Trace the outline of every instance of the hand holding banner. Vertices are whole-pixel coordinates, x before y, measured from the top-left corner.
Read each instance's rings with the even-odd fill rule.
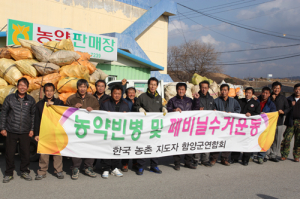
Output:
[[[38,153],[58,155],[73,157],[105,159],[121,159],[146,158],[168,156],[179,154],[231,151],[252,152],[267,151],[273,143],[278,116],[278,112],[268,113],[255,116],[247,117],[243,114],[228,113],[216,111],[190,111],[169,113],[163,116],[163,113],[147,113],[147,115],[140,113],[119,113],[100,111],[95,111],[89,112],[83,109],[74,108],[59,106],[52,106],[48,107],[45,105],[41,123],[40,134],[40,140],[38,144]]]

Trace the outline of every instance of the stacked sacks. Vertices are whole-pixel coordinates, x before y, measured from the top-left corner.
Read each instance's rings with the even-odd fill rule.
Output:
[[[207,80],[211,85],[213,82],[213,80],[207,78],[196,73],[192,76],[192,81],[193,85],[199,85],[199,83],[205,80]]]
[[[2,104],[5,98],[13,90],[14,92],[18,80],[23,77],[27,78],[29,82],[29,87],[28,92],[35,98],[36,102],[44,96],[42,87],[47,83],[54,83],[56,90],[55,96],[61,98],[64,102],[71,95],[77,91],[77,83],[78,79],[85,79],[91,84],[87,91],[92,94],[96,91],[95,82],[99,79],[104,79],[108,76],[104,72],[99,69],[96,69],[96,64],[89,62],[91,56],[87,53],[78,52],[74,52],[74,47],[70,39],[57,42],[48,42],[43,45],[38,42],[19,39],[22,47],[4,48],[0,48],[0,92],[2,97],[4,96],[3,100],[0,99],[0,104]]]
[[[11,59],[2,58],[1,60],[0,58],[0,77],[2,78],[10,84],[13,85],[17,85],[17,81],[22,77],[22,73],[20,72],[16,66],[15,61]]]

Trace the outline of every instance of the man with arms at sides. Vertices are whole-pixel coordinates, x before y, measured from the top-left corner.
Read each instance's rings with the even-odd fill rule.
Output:
[[[268,87],[264,87],[261,94],[257,99],[257,100],[260,104],[261,109],[261,113],[263,113],[276,112],[277,110],[275,104],[271,101],[270,97],[271,93],[271,89]],[[263,164],[264,161],[268,161],[267,160],[266,158],[265,160],[266,152],[258,152],[257,154],[258,162],[259,164]]]
[[[260,108],[260,103],[258,102],[253,98],[254,90],[252,87],[249,87],[245,89],[245,98],[239,99],[238,100],[239,103],[241,108],[241,114],[245,114],[247,117],[257,115],[259,115],[261,111]],[[242,162],[244,166],[247,166],[249,162],[250,158],[253,153],[249,152],[244,152],[242,158]],[[232,152],[231,156],[232,162],[238,162],[239,160],[240,152]]]
[[[6,165],[5,175],[2,183],[9,183],[13,178],[13,174],[15,167],[14,160],[16,148],[18,143],[19,143],[20,154],[21,160],[20,168],[21,172],[21,178],[22,178],[28,181],[32,181],[32,177],[28,174],[30,173],[29,167],[30,163],[30,142],[31,138],[34,134],[34,127],[35,107],[36,103],[33,97],[27,94],[29,83],[26,78],[22,78],[18,80],[16,93],[11,94],[6,97],[3,104],[1,114],[1,124],[0,128],[2,136],[6,136],[6,151],[5,155]]]
[[[99,110],[99,103],[98,101],[94,96],[87,93],[87,90],[89,86],[88,82],[84,79],[80,79],[77,83],[77,93],[69,97],[66,102],[66,105],[70,107],[81,108],[85,109],[90,112],[90,111],[95,110]],[[72,160],[73,164],[71,168],[72,170],[72,178],[73,180],[77,180],[79,176],[79,171],[82,161],[82,159],[73,157]],[[95,178],[96,176],[95,172],[93,171],[93,167],[94,159],[86,158],[84,162],[84,168],[85,174],[91,177]]]
[[[110,96],[106,94],[105,95],[106,83],[104,80],[97,80],[95,84],[96,88],[96,91],[94,95],[98,101],[99,103],[100,109],[101,107],[101,105],[104,100],[105,102],[105,100],[110,98]]]
[[[271,99],[272,101],[276,106],[276,108],[280,115],[279,114],[276,130],[274,141],[267,154],[269,156],[269,160],[273,161],[274,162],[279,162],[277,155],[280,156],[280,150],[281,142],[283,138],[283,132],[285,131],[286,127],[284,124],[284,117],[289,111],[289,105],[287,100],[286,97],[280,94],[282,86],[283,85],[279,82],[277,81],[272,84],[272,88],[273,92],[271,95]]]
[[[208,92],[210,84],[208,81],[205,80],[199,83],[199,85],[200,90],[194,97],[194,105],[193,109],[196,110],[214,110],[216,109],[214,100],[212,96],[211,97],[209,92]],[[210,153],[201,153],[197,154],[194,154],[194,162],[197,166],[201,158],[201,163],[205,166],[210,167],[212,166],[209,160],[209,157]]]
[[[191,98],[187,97],[186,96],[187,85],[184,83],[177,83],[176,87],[177,95],[169,100],[167,106],[168,113],[169,112],[175,112],[177,111],[181,113],[181,111],[191,111],[193,107],[193,101]],[[185,158],[185,167],[192,168],[190,169],[195,169],[198,167],[192,162],[193,158],[193,154],[186,154],[184,160]],[[178,171],[180,170],[180,164],[181,156],[179,155],[174,155],[174,169]]]
[[[294,137],[294,145],[293,152],[294,160],[295,162],[299,162],[300,154],[300,99],[300,83],[299,83],[294,86],[294,94],[287,98],[288,102],[290,106],[290,110],[287,114],[286,121],[285,119],[285,124],[287,128],[284,134],[284,138],[281,144],[281,159],[282,161],[286,160],[289,154],[290,150],[290,143],[292,139],[293,135]]]
[[[55,86],[51,83],[46,83],[44,86],[44,91],[45,95],[43,99],[39,101],[36,105],[35,118],[34,132],[36,141],[39,142],[39,137],[42,115],[45,103],[46,103],[46,106],[56,105],[60,105],[61,106],[65,104],[59,99],[54,97],[55,90]],[[49,155],[47,154],[40,154],[39,165],[39,170],[37,171],[37,175],[35,179],[36,180],[41,180],[46,177],[46,172],[48,171],[49,161]],[[63,164],[62,160],[63,160],[62,156],[58,155],[54,155],[53,158],[54,173],[55,173],[57,178],[59,179],[63,179],[64,178],[63,171]]]
[[[121,85],[114,85],[111,90],[111,97],[103,102],[100,110],[102,110],[110,112],[130,112],[128,104],[123,100],[122,95],[122,91],[123,89]],[[118,177],[122,177],[123,175],[119,170],[118,168],[120,161],[119,159],[102,159],[102,165],[103,171],[102,178],[107,179],[109,175],[109,171],[111,170],[111,174]],[[114,137],[114,135],[113,134],[112,140],[118,140],[123,138]]]
[[[155,77],[151,77],[148,81],[148,87],[147,92],[140,95],[133,106],[133,110],[137,112],[143,112],[146,116],[146,112],[162,112],[166,113],[167,111],[163,109],[162,102],[162,98],[158,93],[156,90],[158,87],[158,81]],[[158,167],[158,158],[150,158],[150,171],[159,174],[163,173],[162,172]],[[138,165],[138,169],[136,173],[138,175],[143,175],[145,165],[146,161],[145,159],[138,159],[137,161]]]
[[[223,84],[220,86],[221,96],[215,99],[216,109],[216,110],[225,112],[230,113],[240,113],[241,109],[240,105],[239,105],[238,101],[233,98],[231,98],[228,96],[229,90],[230,88],[228,84]],[[221,155],[221,163],[226,166],[230,166],[230,164],[228,161],[229,155],[230,157],[230,152],[222,152]],[[219,155],[219,152],[214,152],[212,153],[211,154],[211,163],[213,166],[216,162]]]
[[[123,89],[122,96],[123,98],[123,94],[125,91],[126,96],[127,97],[122,99],[128,104],[130,111],[131,113],[133,109],[133,105],[137,99],[137,97],[135,97],[136,93],[136,89],[134,87],[130,87],[126,89],[126,86],[127,80],[125,79],[122,80],[122,85]],[[121,162],[122,166],[121,170],[124,172],[128,172],[128,166],[130,159],[122,159]],[[134,159],[132,161],[132,168],[135,170],[137,170],[137,161],[138,160]]]

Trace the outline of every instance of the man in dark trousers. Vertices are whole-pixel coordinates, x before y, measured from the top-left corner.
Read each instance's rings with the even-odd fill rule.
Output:
[[[97,99],[94,96],[87,93],[87,90],[89,86],[88,82],[84,79],[80,79],[77,83],[77,93],[69,97],[66,102],[66,105],[70,107],[81,108],[83,108],[90,112],[90,111],[95,110],[99,110],[99,103]],[[72,170],[72,178],[73,180],[77,180],[79,176],[79,171],[82,161],[82,159],[73,157],[72,160],[73,164],[71,168]],[[95,172],[93,171],[93,167],[94,159],[86,158],[84,162],[84,168],[85,174],[91,177],[95,178],[96,176]]]
[[[260,104],[261,109],[261,113],[263,113],[276,112],[277,110],[275,104],[271,101],[270,97],[271,93],[271,89],[269,87],[265,87],[262,89],[262,93],[257,99],[257,100]],[[258,152],[257,156],[259,165],[260,164],[263,164],[264,161],[268,161],[266,160],[264,160],[266,155],[266,152]]]
[[[117,84],[112,87],[111,92],[111,97],[103,102],[103,103],[100,110],[102,110],[110,112],[130,112],[130,110],[128,104],[124,101],[122,97],[122,93],[123,89],[122,86]],[[122,177],[123,175],[119,170],[118,168],[120,161],[119,159],[102,159],[102,166],[104,173],[103,171],[102,178],[103,178],[107,179],[109,175],[109,171],[111,170],[111,174],[118,177]]]
[[[147,92],[140,95],[136,101],[134,105],[133,110],[137,112],[142,112],[146,115],[146,112],[167,112],[163,110],[162,102],[162,98],[161,97],[156,90],[158,87],[158,81],[155,77],[151,77],[148,81],[148,87]],[[150,171],[154,172],[161,175],[162,171],[158,168],[158,158],[151,158],[150,161]],[[146,161],[145,159],[138,159],[137,161],[138,165],[138,169],[136,173],[138,175],[143,175],[145,165]]]
[[[240,105],[241,109],[241,114],[245,114],[247,117],[257,115],[259,115],[261,111],[260,110],[260,103],[254,99],[253,100],[254,89],[251,87],[249,87],[245,89],[245,98],[239,99],[238,101]],[[242,162],[244,166],[247,166],[249,162],[250,158],[252,154],[251,152],[244,152],[242,158]],[[231,155],[232,163],[238,162],[239,160],[240,152],[232,152]]]
[[[230,88],[228,84],[223,84],[220,86],[221,96],[216,99],[215,100],[216,110],[221,111],[223,111],[229,113],[240,113],[241,109],[240,105],[239,105],[238,101],[233,98],[231,98],[228,96],[229,90]],[[222,152],[221,155],[221,163],[226,166],[230,166],[230,164],[228,161],[229,155],[230,157],[230,152]],[[215,152],[211,153],[211,164],[214,165],[215,165],[216,162],[219,155],[219,152]]]
[[[38,143],[39,137],[41,121],[43,111],[45,102],[47,106],[55,105],[59,105],[61,106],[65,104],[59,99],[54,97],[55,87],[52,83],[46,83],[43,88],[45,94],[44,99],[40,100],[36,105],[35,118],[34,129],[35,139]],[[47,154],[40,154],[39,165],[39,170],[37,171],[37,175],[35,179],[36,180],[41,180],[46,177],[46,173],[48,169],[49,163],[49,155]],[[63,167],[62,156],[58,155],[54,155],[53,158],[54,173],[55,173],[57,178],[59,179],[63,179],[64,178],[63,171]]]
[[[214,110],[216,109],[214,100],[212,96],[211,97],[209,92],[208,92],[210,84],[208,81],[205,80],[199,83],[199,85],[200,90],[194,97],[194,105],[193,109],[196,110]],[[210,167],[212,166],[209,160],[209,153],[201,153],[197,154],[194,154],[194,163],[198,165],[198,164],[201,159],[201,163],[205,166]]]
[[[122,99],[128,104],[130,111],[131,113],[133,109],[133,105],[137,99],[137,97],[135,97],[136,93],[136,89],[134,87],[130,87],[126,89],[126,86],[127,80],[125,79],[122,80],[122,85],[123,89],[122,96],[122,98],[125,91],[126,96],[127,97]],[[121,162],[122,166],[121,170],[124,172],[128,172],[128,166],[130,159],[122,159]],[[134,159],[132,161],[132,168],[136,170],[137,168],[137,161],[138,160]]]
[[[185,83],[177,83],[176,87],[177,95],[169,100],[167,106],[167,107],[168,112],[175,112],[177,111],[181,113],[181,111],[191,111],[193,107],[193,100],[185,95],[186,94],[187,86]],[[193,154],[186,154],[185,157],[185,167],[192,168],[190,169],[195,169],[198,167],[192,162],[193,158]],[[180,169],[180,164],[181,156],[179,155],[174,155],[174,169],[179,171]]]
[[[284,138],[281,144],[281,159],[282,161],[286,160],[290,152],[290,143],[294,135],[294,145],[293,152],[294,160],[295,162],[299,162],[300,154],[300,99],[300,83],[299,83],[294,86],[294,94],[287,98],[288,102],[290,106],[290,110],[287,114],[286,121],[285,119],[285,124],[287,128],[284,134]]]
[[[28,181],[32,181],[32,177],[28,174],[30,173],[29,167],[30,161],[30,144],[31,138],[34,134],[33,129],[34,131],[35,102],[34,98],[27,94],[29,83],[26,78],[22,78],[18,80],[16,93],[8,95],[5,99],[2,107],[0,128],[2,136],[6,136],[6,154],[5,152],[6,168],[5,175],[2,183],[9,183],[13,178],[13,174],[15,167],[14,160],[16,148],[19,142],[20,155],[21,161],[20,167],[21,173],[21,178],[22,178]]]
[[[110,96],[106,94],[105,95],[106,83],[104,80],[98,80],[98,82],[97,80],[95,84],[96,88],[96,91],[94,95],[98,101],[99,103],[100,109],[101,107],[102,102],[110,98]]]
[[[274,141],[267,154],[269,156],[269,160],[273,161],[274,162],[279,162],[277,156],[280,156],[280,150],[281,142],[283,138],[283,132],[285,131],[286,127],[284,124],[284,117],[289,111],[289,105],[287,100],[286,97],[280,94],[282,86],[283,85],[279,82],[277,81],[272,84],[272,88],[273,92],[271,95],[271,99],[274,104],[276,105],[277,111],[278,111],[280,115],[279,114],[276,130]]]
[[[126,88],[127,79],[123,79],[122,82],[123,89],[123,93],[127,94],[126,95],[126,99],[125,97],[124,100],[128,105],[130,109],[130,111],[132,111],[133,105],[137,99],[136,94],[136,89],[133,87]]]

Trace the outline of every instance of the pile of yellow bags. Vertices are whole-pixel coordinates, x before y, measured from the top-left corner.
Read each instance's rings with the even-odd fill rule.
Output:
[[[24,76],[29,82],[29,87],[28,92],[34,97],[36,101],[43,97],[42,88],[46,83],[54,83],[56,90],[55,96],[58,97],[65,102],[69,96],[77,92],[77,81],[80,79],[86,79],[89,83],[88,93],[94,94],[96,90],[94,83],[99,79],[104,79],[108,76],[104,72],[96,68],[96,65],[90,61],[91,55],[83,52],[75,51],[72,41],[69,39],[64,39],[60,41],[52,41],[42,44],[38,42],[21,39],[18,39],[22,47],[16,47],[0,48],[0,103],[2,105],[6,96],[16,91],[17,81]]]

